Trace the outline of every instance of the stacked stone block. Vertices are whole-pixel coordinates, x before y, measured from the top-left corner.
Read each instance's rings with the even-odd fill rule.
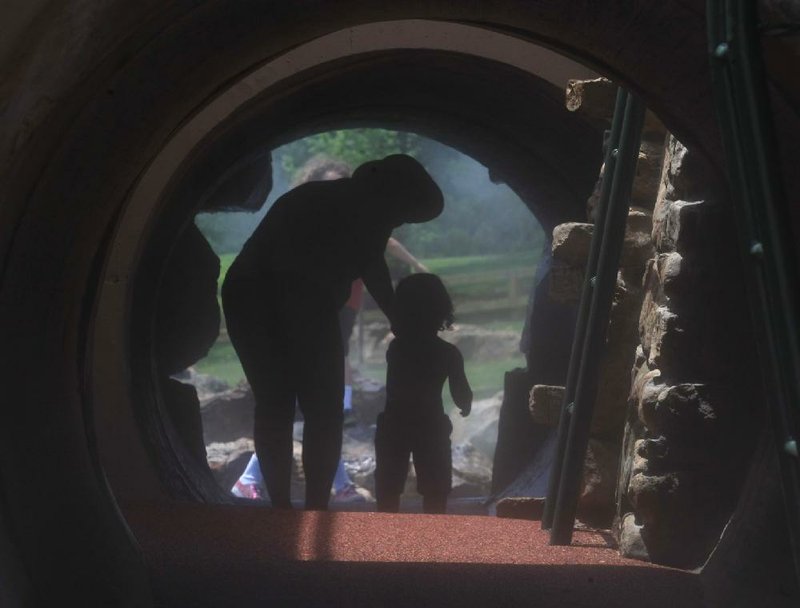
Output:
[[[600,525],[609,524],[613,516],[616,484],[623,432],[625,427],[627,398],[630,391],[629,377],[639,339],[637,322],[644,295],[642,287],[644,272],[654,253],[651,236],[653,218],[652,211],[660,181],[665,134],[660,123],[648,112],[647,125],[640,150],[620,264],[606,339],[605,352],[600,368],[599,381],[578,509],[581,518]],[[553,262],[550,285],[550,296],[559,301],[576,304],[580,298],[592,236],[595,228],[594,224],[571,222],[554,227],[552,248]],[[590,81],[572,81],[567,92],[567,107],[592,118],[605,116],[606,123],[611,122],[616,86],[604,79]],[[530,402],[531,415],[536,423],[556,426],[563,401],[563,388],[538,385],[531,391]],[[601,183],[603,167],[595,192],[587,202],[587,218],[593,218]]]
[[[673,137],[668,138],[662,180],[653,215],[652,239],[656,255],[648,262],[638,329],[640,339],[633,368],[617,495],[617,533],[622,554],[682,567],[700,566],[715,545],[732,510],[750,446],[758,428],[758,416],[751,397],[755,371],[752,338],[730,211],[710,183],[711,173],[701,160]]]

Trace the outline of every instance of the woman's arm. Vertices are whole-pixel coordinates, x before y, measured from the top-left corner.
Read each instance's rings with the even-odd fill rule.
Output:
[[[379,256],[375,258],[366,266],[362,276],[364,283],[370,294],[383,312],[392,325],[393,319],[393,309],[394,293],[389,271],[383,256]]]
[[[391,237],[387,240],[386,251],[393,257],[409,264],[414,268],[416,272],[429,272],[428,268],[418,260],[398,241],[395,238]]]

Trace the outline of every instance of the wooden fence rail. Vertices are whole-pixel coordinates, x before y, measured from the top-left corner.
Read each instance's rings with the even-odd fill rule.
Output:
[[[515,268],[478,272],[440,275],[453,298],[457,314],[462,317],[467,315],[496,313],[499,315],[524,310],[528,303],[528,290],[533,278],[534,270],[526,268]],[[359,318],[359,325],[383,320],[383,314],[372,304],[361,311]],[[222,316],[219,340],[225,342],[229,339]]]

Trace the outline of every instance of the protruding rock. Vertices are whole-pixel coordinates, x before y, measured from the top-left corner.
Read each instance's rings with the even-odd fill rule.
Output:
[[[636,509],[636,513],[646,526],[649,523],[653,524],[664,520],[663,514],[668,512],[674,501],[671,497],[676,494],[681,484],[681,479],[677,473],[667,473],[659,475],[650,475],[643,473],[634,474],[629,483],[629,494]]]
[[[231,442],[243,437],[252,437],[253,433],[255,402],[249,385],[244,383],[233,389],[217,395],[202,404],[201,414],[202,418],[204,435],[206,444]]]
[[[560,413],[563,405],[564,394],[565,388],[561,386],[539,385],[535,385],[531,390],[529,405],[531,413],[531,417],[534,423],[552,427],[557,426],[559,422]]]
[[[500,500],[496,505],[496,516],[500,518],[531,520],[538,521],[542,519],[543,512],[546,499],[542,497],[508,497]]]
[[[206,446],[207,458],[210,468],[220,486],[225,489],[230,489],[245,469],[254,451],[253,439],[241,438],[231,442],[215,442]]]
[[[658,253],[665,253],[673,251],[686,251],[693,245],[699,244],[701,240],[708,237],[701,229],[701,215],[708,204],[701,201],[690,202],[659,197],[654,208],[653,219],[653,233],[652,240]]]
[[[219,333],[220,315],[217,299],[217,279],[221,264],[208,243],[194,224],[190,224],[178,238],[165,265],[164,274],[158,295],[156,321],[156,358],[159,371],[166,376],[182,371],[204,357],[216,340]]]
[[[598,78],[589,80],[580,80],[572,79],[568,81],[565,94],[565,103],[568,111],[575,112],[594,118],[606,120],[612,117],[617,93],[617,86],[609,80],[604,78]]]
[[[590,523],[606,526],[610,524],[614,510],[615,483],[617,477],[619,462],[619,446],[617,441],[604,441],[590,438],[583,470],[583,483],[581,493],[579,497],[578,508],[581,518]]]
[[[629,212],[623,246],[620,258],[620,268],[644,268],[648,261],[655,253],[652,240],[652,212],[637,208],[632,208]]]
[[[167,411],[177,435],[196,464],[203,468],[207,468],[206,453],[200,410],[200,405],[195,388],[192,386],[173,379],[168,378],[161,381],[161,389]]]
[[[651,561],[642,537],[642,526],[636,523],[634,513],[628,513],[623,517],[621,525],[618,542],[620,554],[625,557],[647,561]]]
[[[594,224],[571,222],[557,225],[553,230],[552,255],[554,260],[573,266],[585,267],[588,259],[594,228]]]
[[[573,79],[568,81],[565,93],[565,103],[568,110],[579,114],[591,120],[609,124],[613,116],[618,85],[605,78],[587,80],[579,80]],[[665,127],[654,113],[648,111],[645,116],[644,133],[649,134],[665,134]]]
[[[710,170],[708,164],[696,153],[691,152],[688,148],[671,135],[667,141],[664,162],[664,170],[666,177],[663,181],[659,193],[659,199],[694,201],[703,200],[713,187],[709,180],[713,178],[714,172]]]
[[[491,493],[497,494],[505,489],[523,470],[533,457],[548,429],[535,425],[531,420],[528,405],[531,382],[528,370],[519,368],[506,372],[504,379],[504,395],[498,416],[497,437],[493,458]]]
[[[710,389],[706,385],[685,383],[664,388],[659,394],[656,400],[643,400],[640,409],[641,416],[647,427],[656,434],[665,436],[681,443],[702,443],[715,440],[721,430],[719,416],[709,396]]]
[[[664,153],[664,140],[663,136],[653,140],[643,139],[640,146],[631,195],[631,204],[648,209],[652,209],[659,191]]]
[[[552,262],[548,285],[550,298],[556,302],[566,304],[576,304],[580,299],[583,287],[585,272],[585,264],[580,266],[573,266],[557,261]]]

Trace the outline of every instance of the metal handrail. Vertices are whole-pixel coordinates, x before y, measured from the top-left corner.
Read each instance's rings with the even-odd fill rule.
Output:
[[[638,97],[628,92],[618,149],[611,154],[617,154],[596,274],[594,278],[584,344],[580,352],[580,366],[575,387],[574,409],[570,417],[569,430],[550,535],[550,545],[562,545],[571,543],[584,465],[599,381],[599,371],[605,349],[606,337],[624,239],[632,189],[641,141],[641,136],[646,107]]]
[[[727,160],[740,246],[745,262],[748,297],[756,331],[759,356],[769,407],[769,415],[778,450],[778,458],[796,573],[800,581],[800,462],[797,451],[798,427],[800,420],[800,339],[796,316],[800,310],[800,280],[795,257],[789,245],[792,241],[787,203],[778,172],[777,145],[770,111],[757,31],[758,21],[755,3],[744,0],[707,0],[708,39],[715,100]]]
[[[594,211],[595,226],[592,236],[589,255],[585,271],[570,359],[563,403],[560,411],[555,451],[541,523],[543,529],[549,529],[552,524],[561,478],[561,471],[568,438],[571,411],[580,364],[580,353],[584,345],[591,301],[592,279],[596,273],[605,226],[609,201],[617,157],[614,153],[618,147],[628,92],[618,87],[615,106],[605,159],[600,196]]]

